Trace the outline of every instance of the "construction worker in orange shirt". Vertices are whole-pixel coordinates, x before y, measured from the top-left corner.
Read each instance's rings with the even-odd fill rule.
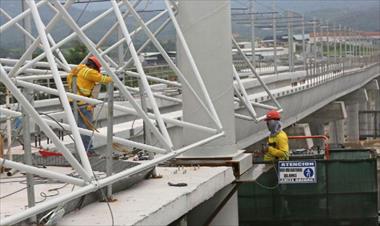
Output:
[[[88,57],[87,64],[80,64],[76,67],[72,69],[67,78],[68,87],[70,92],[73,92],[73,77],[76,77],[76,84],[77,94],[83,96],[93,98],[98,97],[93,93],[94,89],[97,84],[107,84],[112,82],[112,78],[104,75],[100,73],[101,69],[101,65],[99,61],[95,56]],[[93,114],[94,106],[83,101],[77,101],[78,109],[79,116],[77,120],[78,127],[91,130],[96,130],[92,124],[93,118]],[[81,135],[85,149],[89,155],[94,154],[94,152],[92,149],[91,137],[86,135]],[[70,100],[72,108],[73,110],[73,100]]]

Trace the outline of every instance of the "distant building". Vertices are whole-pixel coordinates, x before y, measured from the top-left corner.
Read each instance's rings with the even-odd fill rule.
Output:
[[[310,38],[310,43],[314,43],[315,41],[320,42],[327,42],[331,43],[335,41],[335,38],[338,43],[341,42],[357,42],[358,38],[359,39],[363,40],[360,42],[365,43],[375,43],[379,44],[380,42],[380,32],[361,32],[353,34],[345,31],[339,32],[330,32],[332,31],[326,32],[319,32],[313,33],[313,32],[309,34]]]
[[[144,66],[150,66],[167,64],[167,63],[163,57],[160,52],[143,52],[145,53],[141,53],[140,56],[142,62]],[[167,53],[172,60],[175,61],[176,53],[176,51],[168,51]]]

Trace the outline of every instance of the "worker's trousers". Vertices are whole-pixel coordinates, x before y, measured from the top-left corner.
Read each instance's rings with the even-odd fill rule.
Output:
[[[93,119],[93,115],[92,111],[88,110],[87,107],[89,105],[81,105],[83,106],[78,106],[78,110],[82,112],[83,116],[85,116],[88,120],[88,121],[92,123]],[[92,150],[92,146],[91,137],[86,135],[81,135],[81,138],[83,142],[84,147],[86,151]],[[78,127],[86,129],[91,130],[91,128],[88,128],[86,124],[84,122],[79,113],[78,115],[78,119],[77,123]]]

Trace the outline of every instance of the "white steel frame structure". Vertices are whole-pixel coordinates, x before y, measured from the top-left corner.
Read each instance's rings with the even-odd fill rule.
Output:
[[[258,122],[263,120],[267,117],[264,115],[257,115],[255,108],[260,108],[268,110],[275,110],[281,113],[283,110],[280,104],[275,97],[271,92],[268,87],[256,71],[253,65],[238,44],[238,43],[234,37],[232,37],[232,42],[247,64],[252,73],[259,82],[267,94],[269,96],[270,100],[274,102],[275,106],[273,106],[266,104],[259,103],[249,99],[247,92],[234,65],[233,66],[233,77],[236,82],[234,84],[234,90],[235,94],[238,98],[237,101],[241,103],[248,112],[248,116],[246,115],[235,113],[235,117],[245,120]]]
[[[0,13],[9,20],[0,27],[2,33],[14,26],[18,28],[26,38],[30,39],[32,43],[23,54],[20,59],[15,60],[7,59],[0,59],[0,80],[12,94],[18,103],[40,128],[53,142],[65,158],[79,175],[79,178],[0,158],[0,166],[16,169],[25,172],[80,186],[80,188],[72,192],[44,202],[1,220],[0,225],[8,225],[15,224],[74,199],[114,183],[129,176],[153,167],[160,163],[171,159],[189,150],[224,136],[222,125],[203,82],[202,77],[193,59],[175,16],[175,6],[165,0],[166,9],[147,21],[143,20],[136,9],[141,0],[132,3],[128,0],[119,1],[111,0],[112,7],[81,27],[72,17],[68,11],[75,1],[69,0],[62,3],[58,0],[49,1],[45,0],[38,1],[32,0],[27,2],[29,8],[14,18],[10,17],[5,10],[0,9]],[[60,51],[60,47],[77,37],[86,46],[90,53],[98,58],[107,74],[113,78],[113,84],[132,107],[128,107],[116,104],[111,105],[106,101],[85,97],[72,93],[66,92],[62,80],[75,65],[70,65]],[[155,145],[138,142],[114,136],[110,137],[87,129],[78,128],[74,114],[69,103],[69,98],[95,105],[100,104],[142,118],[147,128],[147,133],[153,134],[159,144]],[[113,141],[123,145],[161,154],[153,159],[134,167],[101,179],[95,177],[80,136],[81,134],[92,135],[97,138]],[[189,87],[200,106],[204,108],[214,125],[212,128],[163,116],[160,111],[155,98],[162,98],[170,101],[181,102],[179,99],[154,93],[149,84],[149,80],[178,87],[185,86]],[[171,21],[174,26],[180,43],[184,48],[196,78],[201,89],[201,93],[196,93],[183,74],[169,56],[156,37]],[[18,87],[58,96],[62,105],[67,122],[59,125],[55,122],[42,116],[27,99]],[[182,80],[183,84],[146,75],[138,55],[151,41],[174,72]],[[200,131],[208,132],[209,136],[183,147],[175,148],[167,129],[168,124],[180,127],[185,127]],[[94,43],[85,32],[88,28],[96,26],[99,21],[113,13],[118,21],[106,33],[98,43]],[[71,132],[80,161],[68,149],[51,129],[59,127],[63,128]],[[132,57],[126,62],[118,63],[107,54],[124,43]],[[49,32],[56,26],[59,21],[63,21],[72,30],[71,34],[61,40],[55,40]],[[138,78],[141,84],[140,88],[126,87],[118,77],[118,73],[124,73]],[[131,92],[141,92],[142,90],[153,111],[149,113],[136,101]],[[39,10],[40,6],[47,6],[57,14],[45,25],[42,20]],[[102,48],[105,41],[118,27],[121,31],[121,38],[108,48]],[[30,16],[38,32],[35,38],[32,33],[24,28],[18,23]],[[137,50],[134,45],[133,36],[143,30],[148,38],[141,48]],[[32,83],[34,79],[54,79],[56,89]],[[132,15],[140,26],[131,33],[127,26],[127,15]],[[0,112],[9,116],[15,117],[22,116],[21,112],[16,111],[5,108],[0,108]],[[164,16],[168,17],[154,32],[148,26]],[[42,49],[43,53],[32,59],[28,57],[38,49]],[[138,72],[126,71],[127,66],[133,63]],[[127,6],[127,11],[123,14],[120,9]]]

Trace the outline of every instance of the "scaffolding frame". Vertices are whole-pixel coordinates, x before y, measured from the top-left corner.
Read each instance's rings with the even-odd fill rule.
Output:
[[[81,27],[72,17],[68,11],[75,1],[69,0],[62,3],[58,0],[49,1],[45,0],[38,1],[32,0],[27,2],[29,8],[13,18],[9,16],[5,10],[1,9],[0,13],[8,19],[6,23],[0,26],[2,33],[14,26],[18,28],[26,38],[29,38],[32,43],[18,60],[12,60],[0,59],[0,80],[12,94],[28,115],[55,145],[78,174],[79,178],[38,168],[31,165],[16,162],[0,157],[0,165],[43,177],[81,186],[82,187],[72,192],[44,202],[34,206],[34,204],[24,211],[2,219],[0,225],[8,225],[15,224],[74,199],[107,186],[171,159],[187,151],[200,146],[224,136],[223,128],[203,81],[202,77],[194,61],[175,16],[175,5],[165,0],[166,9],[148,21],[144,21],[135,8],[140,4],[141,0],[132,3],[127,0],[119,1],[111,0],[112,7]],[[65,91],[62,79],[76,65],[69,65],[60,48],[74,38],[78,38],[86,47],[90,53],[83,61],[91,54],[98,58],[107,74],[112,77],[114,86],[118,89],[122,97],[129,101],[132,107],[128,107],[97,99],[85,97]],[[78,128],[74,115],[69,103],[69,98],[95,105],[102,104],[107,107],[140,117],[144,122],[148,129],[147,133],[152,133],[159,143],[158,145],[147,144],[118,137],[109,133],[105,135],[86,129]],[[95,177],[92,169],[81,138],[81,134],[94,136],[94,137],[161,154],[153,159],[131,168],[101,179]],[[214,126],[208,127],[167,117],[161,114],[155,98],[160,98],[181,103],[179,99],[153,93],[148,80],[173,85],[180,87],[184,85],[188,86],[201,107],[206,111]],[[180,70],[171,59],[156,37],[170,22],[174,25],[180,43],[184,48],[201,89],[201,93],[196,93]],[[146,75],[138,54],[151,42],[157,48],[176,74],[183,79],[183,84],[156,78]],[[67,122],[59,125],[52,120],[41,116],[18,87],[46,93],[58,96],[61,102]],[[206,132],[210,135],[191,144],[175,149],[167,128],[169,124]],[[117,23],[113,25],[98,43],[94,43],[84,31],[94,26],[102,19],[112,14],[117,18]],[[69,149],[65,146],[51,128],[62,127],[71,132],[80,161],[76,159]],[[124,44],[128,46],[127,51],[133,56],[126,63],[118,64],[108,55],[112,50]],[[63,21],[73,32],[68,36],[56,42],[49,32],[56,26],[59,21]],[[142,85],[140,88],[126,87],[118,76],[121,72],[138,77]],[[136,101],[131,92],[142,92],[153,109],[153,113],[148,113]],[[121,31],[121,39],[108,48],[102,50],[102,44],[118,27]],[[43,22],[38,8],[45,5],[56,13],[46,26]],[[35,37],[18,23],[22,20],[28,20],[30,15],[39,35]],[[136,50],[132,36],[143,30],[148,38],[140,49]],[[131,14],[137,19],[139,26],[133,32],[128,31],[126,16]],[[54,79],[55,89],[33,83],[33,79]],[[23,116],[21,112],[5,108],[0,108],[0,112],[11,117]],[[155,31],[151,31],[148,26],[166,15],[168,18]],[[126,67],[133,62],[138,72],[126,71]],[[29,56],[39,48],[44,51],[31,60]],[[128,11],[122,15],[121,9],[124,5],[128,7]],[[108,160],[106,169],[111,168],[111,164]],[[37,66],[44,69],[33,69]],[[42,61],[45,57],[48,61]]]

